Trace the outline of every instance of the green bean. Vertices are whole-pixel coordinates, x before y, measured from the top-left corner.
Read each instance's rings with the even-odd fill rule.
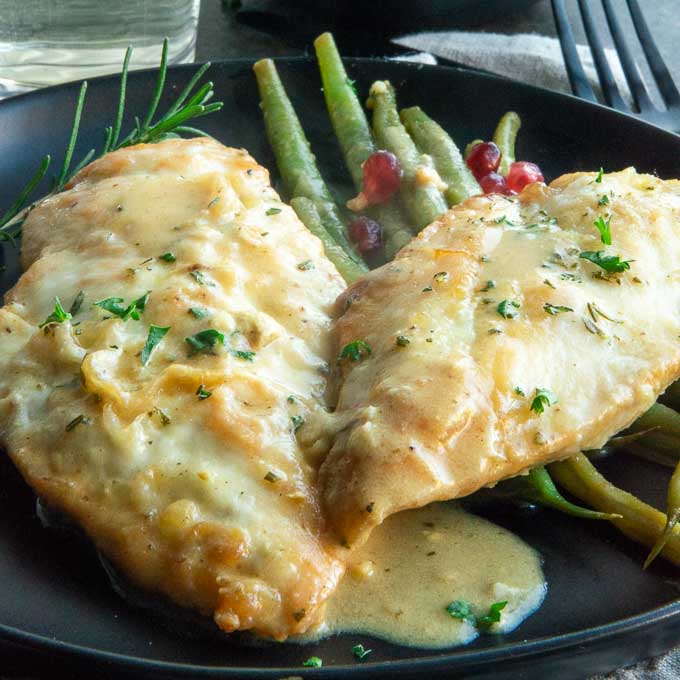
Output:
[[[644,568],[647,568],[663,549],[667,544],[673,534],[674,529],[680,517],[680,463],[678,463],[669,483],[667,495],[667,502],[666,523],[663,531],[657,540],[645,562]]]
[[[439,189],[429,182],[421,183],[419,173],[424,167],[423,161],[413,141],[399,119],[394,91],[390,83],[386,81],[377,81],[371,86],[369,104],[373,109],[373,131],[379,146],[393,153],[399,160],[404,174],[400,192],[413,223],[414,230],[417,232],[440,217],[447,209],[446,203]]]
[[[282,179],[289,198],[305,197],[314,203],[321,218],[324,228],[337,244],[343,249],[358,268],[363,268],[363,263],[354,250],[347,237],[345,228],[331,194],[319,171],[308,141],[276,70],[274,63],[269,58],[257,62],[254,67],[261,98],[261,102],[268,138],[274,152]]]
[[[331,260],[345,280],[350,284],[365,272],[366,268],[359,265],[332,239],[324,226],[324,222],[319,210],[314,202],[304,196],[291,199],[291,206],[310,232],[317,236],[322,242],[327,257]]]
[[[436,170],[444,182],[448,185],[444,195],[449,206],[457,204],[473,195],[483,193],[473,174],[467,166],[458,148],[446,131],[437,123],[426,115],[419,107],[412,107],[401,111],[401,119],[420,151],[432,157]]]
[[[671,384],[666,390],[664,394],[660,396],[659,401],[664,404],[676,410],[680,410],[680,380]]]
[[[551,464],[548,469],[553,478],[573,495],[600,511],[611,513],[620,514],[621,518],[611,519],[612,523],[622,532],[637,542],[649,547],[653,546],[666,525],[666,519],[662,513],[632,495],[614,486],[601,476],[585,455],[581,453],[564,461]],[[667,541],[659,553],[676,565],[680,565],[680,529],[676,526],[671,531]]]
[[[358,192],[363,191],[363,164],[372,153],[376,151],[372,133],[362,106],[345,69],[331,33],[324,33],[315,40],[314,44],[321,74],[325,100],[331,121],[345,160],[346,165]],[[410,232],[405,218],[400,208],[398,198],[396,197],[387,203],[368,208],[365,212],[382,226],[387,255],[390,259],[399,248],[410,239]],[[408,238],[404,241],[403,234],[407,234]]]
[[[501,160],[498,172],[504,176],[507,176],[511,165],[515,160],[515,148],[517,135],[521,125],[521,120],[518,114],[510,110],[502,116],[497,126],[493,136],[493,141],[499,148],[501,152]]]
[[[560,494],[547,470],[543,466],[531,469],[527,476],[519,478],[525,482],[526,486],[523,496],[526,500],[556,509],[567,514],[586,519],[602,519],[609,520],[622,517],[621,515],[596,511],[579,506],[570,502]]]
[[[483,140],[479,139],[474,139],[466,145],[464,152],[464,158],[467,160],[471,152],[474,147],[481,143],[483,143]]]

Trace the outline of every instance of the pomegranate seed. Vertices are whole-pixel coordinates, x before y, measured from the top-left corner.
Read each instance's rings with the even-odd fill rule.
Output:
[[[403,172],[399,161],[394,154],[388,151],[381,150],[373,153],[365,162],[363,166],[364,192],[369,204],[377,204],[385,202],[399,189]]]
[[[507,184],[508,188],[519,193],[526,186],[533,182],[544,182],[544,177],[539,167],[534,163],[523,161],[518,161],[511,164],[507,178]]]
[[[477,180],[491,173],[495,173],[499,166],[501,158],[501,154],[500,150],[496,144],[492,142],[483,142],[474,146],[467,157],[466,162],[468,166]]]
[[[349,231],[350,237],[362,254],[371,252],[381,247],[382,243],[382,228],[379,223],[365,216],[361,216],[352,221],[349,226]]]
[[[480,186],[485,194],[497,193],[506,194],[508,190],[505,178],[501,175],[495,172],[491,172],[477,179],[480,185]]]

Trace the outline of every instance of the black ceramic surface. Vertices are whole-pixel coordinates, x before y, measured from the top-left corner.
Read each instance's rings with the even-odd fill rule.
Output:
[[[607,524],[577,520],[546,510],[531,512],[500,505],[485,508],[479,512],[522,537],[543,554],[549,593],[543,607],[512,634],[484,637],[467,647],[438,652],[400,647],[359,635],[340,636],[307,646],[265,644],[254,648],[189,637],[123,602],[110,587],[94,553],[74,538],[43,529],[36,517],[34,497],[4,456],[0,458],[0,638],[103,668],[143,672],[144,676],[239,677],[283,677],[294,675],[333,677],[418,677],[531,678],[536,677],[581,678],[598,671],[626,665],[680,643],[680,586],[677,570],[658,560],[647,573],[640,568],[646,552],[622,537]],[[401,106],[420,104],[462,145],[475,137],[489,137],[500,114],[512,107],[524,120],[517,156],[538,162],[549,179],[570,170],[620,169],[630,165],[666,178],[680,176],[680,137],[595,105],[501,79],[454,69],[372,60],[352,60],[347,64],[360,92],[365,93],[372,79],[389,78],[397,87]],[[46,152],[55,152],[57,167],[68,137],[78,85],[64,85],[0,103],[0,206],[7,206]],[[215,63],[209,73],[226,108],[202,121],[202,127],[225,144],[246,147],[265,167],[275,168],[262,125],[255,81],[248,62]],[[279,61],[279,70],[327,177],[339,185],[347,180],[324,107],[316,65],[308,60]],[[653,465],[623,456],[603,463],[602,469],[614,481],[662,507],[668,472]],[[115,78],[91,81],[76,156],[101,142],[102,131],[114,114],[118,88]],[[153,72],[131,73],[128,85],[128,113],[141,113],[152,88]],[[6,246],[1,290],[5,291],[18,275],[16,252]],[[184,86],[195,67],[170,68],[168,81],[173,91]],[[365,663],[355,660],[349,649],[359,641],[375,650]],[[301,662],[312,654],[323,658],[324,668],[301,669]]]

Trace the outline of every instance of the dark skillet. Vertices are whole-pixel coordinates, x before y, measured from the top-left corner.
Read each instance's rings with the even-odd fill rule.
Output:
[[[341,636],[308,646],[282,645],[244,646],[201,635],[186,635],[186,626],[165,623],[122,600],[111,587],[93,551],[73,537],[41,527],[32,494],[2,454],[0,468],[0,638],[68,662],[101,672],[125,669],[148,677],[277,678],[295,675],[334,677],[423,677],[427,675],[475,678],[582,678],[595,672],[621,667],[680,643],[680,608],[678,571],[658,560],[647,573],[640,569],[646,553],[605,524],[578,520],[547,510],[529,511],[503,505],[487,506],[479,512],[522,537],[543,554],[550,592],[542,608],[514,632],[504,636],[485,636],[468,647],[436,652],[400,647],[359,635]],[[374,79],[388,78],[397,86],[401,106],[418,104],[445,126],[461,146],[474,137],[489,137],[499,116],[510,107],[520,113],[524,122],[517,156],[538,162],[549,179],[571,170],[620,169],[630,165],[665,178],[680,177],[680,137],[602,107],[516,83],[463,70],[371,60],[349,60],[348,67],[362,93]],[[64,153],[78,85],[63,85],[0,103],[0,205],[6,206],[34,170],[44,152]],[[204,129],[226,144],[245,147],[276,174],[259,113],[256,86],[248,62],[232,61],[215,64],[209,73],[225,109],[202,121]],[[316,65],[310,60],[279,61],[279,70],[328,179],[341,188],[347,181],[324,107]],[[601,465],[612,481],[663,507],[668,472],[637,459],[620,456]],[[118,92],[117,79],[104,78],[91,82],[78,146],[81,152],[100,142],[102,130],[112,119]],[[148,99],[155,73],[141,72],[130,75],[127,112],[139,113]],[[18,271],[16,251],[4,248],[3,292],[17,279]],[[169,70],[169,80],[176,88],[183,86],[196,67],[177,67]],[[375,650],[366,662],[357,662],[349,650],[359,641]],[[322,670],[302,669],[301,662],[313,654],[325,661]]]

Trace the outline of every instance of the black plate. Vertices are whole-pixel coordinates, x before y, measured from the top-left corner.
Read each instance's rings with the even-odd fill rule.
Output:
[[[487,508],[482,514],[519,535],[543,554],[550,593],[541,609],[510,635],[484,637],[468,647],[438,652],[400,647],[361,636],[342,636],[304,647],[290,645],[240,646],[190,638],[169,629],[145,613],[127,605],[113,593],[93,553],[71,538],[43,529],[35,517],[33,497],[4,456],[0,456],[0,633],[6,640],[109,668],[125,668],[155,674],[206,677],[279,677],[309,674],[340,678],[351,672],[362,677],[396,677],[455,674],[478,678],[583,677],[593,672],[626,665],[680,643],[680,611],[678,571],[658,560],[647,573],[640,569],[645,553],[604,523],[580,521],[545,510],[532,513],[503,506]],[[619,169],[631,165],[667,178],[680,176],[680,137],[609,110],[570,97],[463,70],[372,60],[351,60],[348,66],[362,93],[374,78],[388,78],[397,86],[401,105],[420,104],[447,128],[461,145],[476,137],[489,137],[499,116],[510,107],[520,113],[524,122],[519,142],[519,157],[538,161],[549,179],[570,170]],[[65,149],[78,85],[70,83],[0,103],[0,205],[7,205],[34,169],[43,153]],[[263,129],[250,62],[216,63],[209,73],[226,108],[202,122],[205,129],[226,144],[246,147],[266,167],[275,168]],[[324,107],[316,66],[309,60],[279,61],[280,72],[328,179],[341,184],[347,181]],[[619,458],[602,466],[608,477],[662,507],[668,475],[664,470],[638,460]],[[105,78],[91,82],[78,145],[81,152],[100,142],[102,128],[112,119],[118,90],[116,79]],[[140,113],[152,87],[153,73],[143,72],[130,75],[128,112]],[[3,291],[17,276],[16,253],[7,247]],[[196,67],[171,68],[168,78],[174,89],[182,87]],[[350,647],[360,640],[374,649],[369,661],[360,663],[351,656]],[[323,658],[325,667],[319,671],[299,667],[312,653]]]

